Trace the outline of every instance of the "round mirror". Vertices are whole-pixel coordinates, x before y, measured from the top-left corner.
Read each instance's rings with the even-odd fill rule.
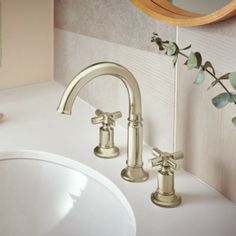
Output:
[[[166,23],[182,26],[194,26],[207,24],[227,19],[236,15],[236,0],[131,0],[134,4],[146,13]]]
[[[168,2],[172,2],[172,4],[187,11],[188,11],[201,14],[209,14],[218,10],[222,8],[226,5],[232,1],[230,0],[190,0],[173,0]]]

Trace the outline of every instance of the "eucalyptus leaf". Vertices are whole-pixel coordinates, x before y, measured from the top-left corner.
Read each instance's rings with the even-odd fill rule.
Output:
[[[171,41],[168,45],[167,43],[166,49],[166,53],[169,57],[170,56],[176,55],[178,48],[176,44],[172,42]]]
[[[194,82],[195,84],[199,84],[203,83],[206,78],[206,73],[210,74],[214,79],[208,88],[209,89],[217,85],[217,84],[221,85],[225,92],[219,94],[212,99],[212,104],[217,108],[221,108],[225,107],[228,103],[236,103],[236,94],[230,92],[222,81],[223,80],[229,80],[232,86],[236,91],[236,71],[234,72],[225,74],[220,77],[216,77],[215,70],[211,62],[207,60],[202,66],[202,55],[198,52],[191,52],[188,56],[181,51],[187,50],[192,47],[190,45],[181,49],[178,46],[175,42],[171,42],[167,40],[163,40],[159,37],[157,33],[153,33],[151,41],[157,44],[159,49],[168,55],[173,57],[172,61],[174,66],[176,65],[178,59],[178,55],[181,55],[187,58],[184,64],[187,65],[188,69],[199,69],[199,70]],[[236,116],[231,119],[233,123],[236,127]]]
[[[229,74],[231,73],[227,73],[223,75],[218,79],[222,80],[226,80],[229,79]]]
[[[208,90],[214,87],[219,81],[220,80],[214,80],[211,84],[207,89]]]
[[[203,70],[207,70],[209,67],[211,69],[214,75],[215,75],[215,70],[210,61],[206,61],[204,65],[203,66]]]
[[[195,68],[200,68],[200,67],[202,63],[202,57],[200,53],[199,52],[195,52],[195,55],[197,59],[197,67]]]
[[[224,92],[225,93],[222,93],[218,95],[212,99],[212,104],[217,108],[222,108],[224,107],[229,103],[230,97],[228,93]]]
[[[198,52],[191,52],[186,62],[184,63],[187,65],[188,69],[200,68],[199,67],[201,66],[202,58],[200,53]]]
[[[235,94],[231,94],[233,95],[229,96],[229,102],[231,103],[235,103],[236,101],[236,95]]]
[[[230,79],[229,78],[229,73],[222,75],[221,77],[213,81],[210,86],[209,86],[207,90],[211,89],[213,87],[217,84],[222,80]]]
[[[231,84],[234,89],[236,89],[236,71],[229,74],[229,79]]]
[[[236,127],[236,117],[233,117],[232,120],[233,123]]]
[[[199,71],[194,82],[194,84],[197,84],[198,85],[202,83],[205,79],[205,71],[201,69],[200,71],[199,69]]]

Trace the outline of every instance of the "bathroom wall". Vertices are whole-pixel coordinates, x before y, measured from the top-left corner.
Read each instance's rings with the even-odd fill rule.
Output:
[[[144,138],[147,143],[153,146],[157,146],[166,150],[173,150],[174,146],[175,87],[174,72],[171,61],[166,57],[159,55],[155,45],[151,44],[150,40],[153,32],[158,32],[164,37],[175,40],[175,27],[163,24],[146,16],[132,5],[130,1],[124,0],[117,1],[99,0],[95,1],[87,0],[79,0],[75,1],[71,0],[56,0],[55,6],[55,79],[65,85],[82,69],[91,64],[102,61],[113,61],[125,66],[134,74],[138,81],[141,90],[143,101]],[[100,108],[106,111],[112,111],[121,110],[123,114],[123,118],[120,122],[126,127],[128,114],[128,101],[127,92],[123,84],[112,77],[107,76],[96,79],[83,89],[80,96],[95,107]]]
[[[0,77],[0,89],[12,87],[44,81],[53,79],[53,0],[5,0],[1,0],[1,12],[0,16],[1,20],[0,45],[1,50]]]
[[[216,109],[211,103],[211,99],[220,92],[223,92],[221,87],[217,86],[207,92],[207,88],[213,79],[209,76],[202,86],[193,85],[193,81],[196,75],[196,71],[188,71],[183,64],[183,59],[178,65],[177,85],[178,89],[177,96],[177,148],[185,150],[185,160],[184,164],[186,169],[221,192],[236,204],[236,147],[235,143],[236,137],[236,129],[231,122],[231,118],[236,115],[236,107],[232,104],[223,109]],[[224,22],[201,27],[191,28],[177,28],[177,39],[180,45],[187,45],[191,43],[193,46],[192,50],[201,52],[204,60],[210,60],[216,68],[217,75],[221,75],[228,72],[236,71],[236,18]]]
[[[130,1],[124,0],[117,2],[104,0],[92,1],[56,0],[55,5],[55,79],[65,85],[83,68],[98,61],[114,61],[126,66],[136,77],[140,86],[143,98],[144,138],[149,145],[156,146],[166,150],[180,149],[185,152],[184,168],[189,171],[222,193],[236,203],[236,152],[235,141],[236,129],[231,122],[231,117],[235,115],[235,107],[229,106],[223,110],[218,110],[211,105],[211,98],[221,90],[218,86],[207,93],[206,89],[210,82],[210,78],[201,86],[192,85],[196,72],[186,70],[182,65],[184,61],[178,63],[177,72],[172,67],[171,59],[158,53],[155,47],[150,42],[150,37],[153,31],[159,33],[164,38],[178,41],[180,45],[185,46],[192,42],[193,50],[198,50],[202,52],[205,60],[211,60],[217,69],[218,74],[236,70],[236,18],[225,22],[202,27],[188,28],[178,28],[161,23],[145,15],[133,6]],[[124,115],[120,124],[126,125],[128,97],[123,85],[118,81],[109,77],[101,77],[83,89],[80,96],[94,106],[108,111],[121,110]]]

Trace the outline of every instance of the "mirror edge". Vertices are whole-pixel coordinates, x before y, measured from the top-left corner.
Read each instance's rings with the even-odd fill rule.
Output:
[[[233,0],[222,8],[214,12],[207,15],[202,15],[194,13],[189,12],[184,10],[180,11],[179,8],[170,3],[171,9],[166,9],[162,0],[131,0],[132,3],[141,10],[150,16],[161,21],[165,23],[170,24],[177,26],[189,27],[196,26],[204,25],[225,20],[231,18],[236,15],[236,0]]]

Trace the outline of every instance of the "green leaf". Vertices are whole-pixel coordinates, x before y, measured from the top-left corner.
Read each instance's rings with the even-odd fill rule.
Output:
[[[229,73],[222,75],[221,77],[216,80],[214,80],[208,88],[207,90],[211,89],[213,87],[222,80],[224,80],[229,79],[228,75],[229,77]]]
[[[236,71],[231,73],[230,73],[228,77],[229,77],[230,82],[233,88],[236,89]]]
[[[231,94],[231,96],[229,96],[229,102],[231,103],[235,103],[236,101],[236,95],[235,94]]]
[[[195,55],[197,59],[197,67],[195,68],[200,68],[200,67],[202,63],[202,57],[200,53],[199,52],[195,52]]]
[[[202,60],[201,54],[198,52],[194,52],[196,53],[191,52],[186,62],[184,63],[187,65],[188,69],[200,68],[199,67],[201,66]]]
[[[166,53],[169,57],[170,56],[176,55],[178,49],[177,45],[173,42],[171,42],[167,45],[166,49]]]
[[[203,66],[203,70],[207,70],[209,67],[211,69],[214,75],[215,75],[215,70],[210,61],[206,61],[204,65]]]
[[[207,89],[208,90],[214,87],[219,81],[220,80],[214,80]]]
[[[232,120],[233,123],[236,127],[236,117],[233,117]]]
[[[222,80],[226,80],[229,79],[229,73],[227,73],[223,75],[218,79]]]
[[[194,84],[200,85],[198,84],[201,84],[205,79],[205,71],[201,69],[201,71],[200,69],[194,82]]]
[[[229,102],[230,97],[228,93],[224,92],[225,93],[222,93],[213,98],[212,101],[213,105],[217,108],[222,108],[226,106]]]
[[[173,58],[172,62],[175,68],[178,58],[178,55],[175,55]]]

